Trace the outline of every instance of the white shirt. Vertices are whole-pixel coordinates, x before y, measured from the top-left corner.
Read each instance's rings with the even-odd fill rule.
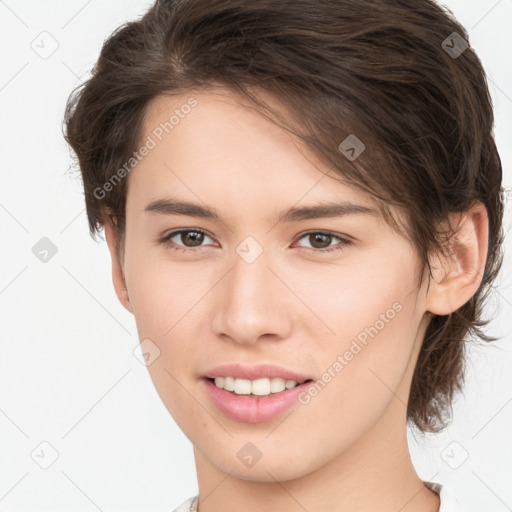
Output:
[[[448,488],[436,482],[432,482],[424,481],[424,484],[433,491],[439,494],[440,500],[440,507],[438,512],[463,512],[460,504]],[[172,512],[197,512],[197,495],[188,499]]]

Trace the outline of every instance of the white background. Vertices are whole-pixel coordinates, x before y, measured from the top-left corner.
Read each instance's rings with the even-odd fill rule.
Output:
[[[191,443],[175,424],[156,393],[146,368],[134,356],[138,343],[134,319],[118,302],[111,283],[109,256],[105,242],[96,243],[89,237],[80,180],[68,170],[71,160],[61,130],[65,102],[72,89],[88,76],[105,38],[120,24],[141,15],[151,6],[149,1],[121,0],[0,1],[0,145],[1,149],[0,226],[1,231],[0,272],[0,456],[0,511],[169,511],[198,491]],[[512,322],[512,293],[511,244],[509,235],[500,285],[494,292],[487,313],[495,319],[486,332],[503,338],[492,347],[474,347],[469,354],[466,393],[455,402],[453,423],[444,433],[423,437],[409,433],[412,457],[421,478],[442,483],[451,488],[467,512],[501,512],[512,510],[512,444],[510,440],[512,421]],[[505,225],[510,230],[512,202],[512,89],[511,44],[512,1],[451,0],[445,3],[469,31],[470,39],[487,72],[496,115],[496,138],[505,171],[504,184],[510,190]],[[59,250],[49,262],[43,264],[31,251],[41,237],[48,237]],[[31,48],[46,36],[46,49],[52,43],[45,31],[55,39],[56,51],[44,60]],[[55,462],[46,470],[37,465],[51,462],[51,449],[48,443],[59,453]]]

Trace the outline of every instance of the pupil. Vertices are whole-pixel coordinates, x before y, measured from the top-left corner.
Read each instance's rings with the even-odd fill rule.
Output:
[[[319,233],[315,234],[309,235],[316,241],[311,245],[316,248],[323,248],[328,247],[330,243],[330,239],[331,235],[321,234],[322,233]],[[320,238],[320,247],[315,246],[316,243]],[[326,243],[323,246],[321,241],[322,237]]]
[[[187,238],[192,240],[192,246],[201,245],[203,238],[202,240],[203,235],[202,233],[190,231],[191,232],[182,233],[182,241],[184,241],[183,236],[184,234],[186,239]]]

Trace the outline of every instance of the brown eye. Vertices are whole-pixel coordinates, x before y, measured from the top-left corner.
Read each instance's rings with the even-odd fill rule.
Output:
[[[196,231],[184,231],[180,233],[181,240],[186,246],[193,247],[200,245],[204,239],[204,233]]]
[[[341,250],[346,246],[352,243],[351,239],[346,239],[335,233],[318,231],[316,232],[311,232],[303,234],[299,239],[306,239],[310,243],[310,247],[298,245],[301,247],[322,253],[326,253],[334,251]],[[341,242],[337,244],[331,245],[333,240],[337,239]]]
[[[329,247],[332,240],[333,236],[331,235],[320,233],[308,234],[309,240],[313,248],[322,249]]]
[[[194,251],[194,248],[199,248],[204,247],[203,243],[206,237],[210,238],[205,232],[195,229],[184,230],[177,230],[170,233],[161,239],[161,242],[165,245],[174,250],[178,250],[185,252],[189,250]]]

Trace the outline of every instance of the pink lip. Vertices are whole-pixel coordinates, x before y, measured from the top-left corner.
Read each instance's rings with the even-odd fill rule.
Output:
[[[286,380],[294,380],[298,382],[303,382],[313,377],[309,376],[304,376],[287,369],[277,366],[269,364],[265,364],[246,366],[239,364],[224,364],[211,369],[204,374],[204,378],[227,377],[242,378],[252,380],[263,378],[269,378],[280,377]]]
[[[220,411],[229,418],[239,421],[251,423],[263,422],[274,418],[278,416],[298,401],[298,396],[302,393],[306,391],[309,386],[314,384],[314,381],[306,382],[290,389],[285,389],[284,391],[260,397],[252,397],[245,395],[237,395],[233,393],[217,387],[212,380],[204,377],[203,381],[206,385],[206,389],[211,399]]]

